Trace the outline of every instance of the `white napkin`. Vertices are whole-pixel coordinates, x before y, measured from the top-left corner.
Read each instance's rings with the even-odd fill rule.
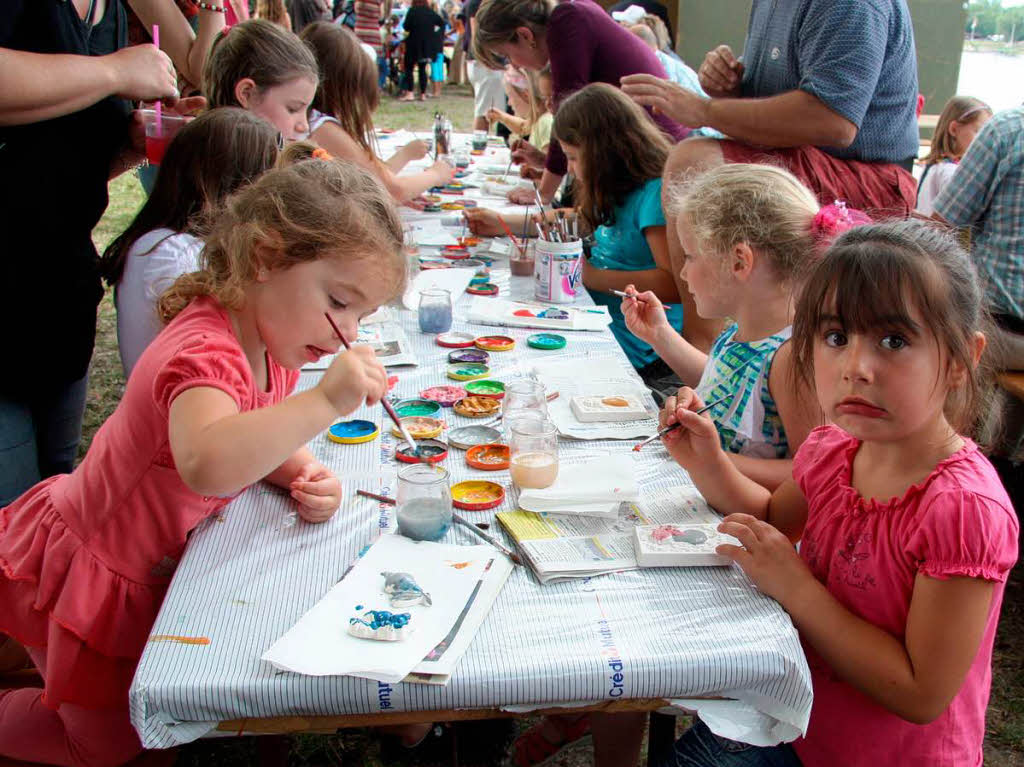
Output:
[[[560,466],[558,476],[554,484],[545,489],[523,489],[519,497],[519,505],[523,510],[587,516],[608,516],[617,514],[619,503],[638,500],[639,488],[632,471],[632,461],[610,455],[605,455],[580,464]]]

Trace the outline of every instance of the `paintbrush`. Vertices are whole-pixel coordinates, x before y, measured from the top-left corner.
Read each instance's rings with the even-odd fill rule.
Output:
[[[625,298],[631,298],[637,301],[642,303],[646,303],[646,300],[642,298],[638,295],[612,289],[610,292],[615,295]]]
[[[680,427],[681,423],[677,423],[662,429],[654,435],[639,443],[632,448],[633,451],[638,451],[644,446],[656,440],[661,438],[668,433]],[[696,415],[702,414],[711,408],[729,399],[732,395],[721,398],[708,404],[696,411],[694,411]]]
[[[376,500],[389,505],[396,505],[396,499],[386,496],[377,494],[367,491],[361,489],[357,489],[356,492],[357,495]]]
[[[430,465],[429,459],[421,455],[419,447],[413,439],[397,414],[385,396],[380,402],[399,430],[401,434],[411,448],[414,454],[425,464]],[[351,346],[345,338],[331,317],[329,313],[325,312],[325,316],[346,350],[350,350]]]
[[[510,239],[513,245],[520,251],[523,249],[519,241],[512,232],[507,223],[500,214],[496,214],[499,222],[506,234]]]
[[[523,566],[523,562],[519,555],[506,547],[493,537],[482,531],[474,525],[466,520],[458,514],[452,513],[452,520],[471,532],[503,553],[516,565]]]
[[[524,215],[524,223],[521,238],[524,242],[524,244],[527,239],[528,235],[528,228],[530,220],[529,215],[530,206],[528,204],[526,207],[526,211]]]

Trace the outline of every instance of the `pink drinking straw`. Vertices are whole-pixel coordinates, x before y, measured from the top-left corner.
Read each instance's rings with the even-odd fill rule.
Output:
[[[155,103],[156,125],[156,134],[158,137],[162,136],[162,102],[158,99]],[[153,43],[159,50],[159,26],[154,24],[152,28],[152,37]]]

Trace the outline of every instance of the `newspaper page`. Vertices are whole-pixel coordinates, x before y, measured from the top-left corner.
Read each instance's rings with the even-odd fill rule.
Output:
[[[639,525],[717,523],[722,519],[709,506],[693,485],[675,485],[644,490],[638,503],[621,503],[618,517],[614,520],[523,511],[499,512],[496,517],[514,539],[541,583],[554,583],[573,578],[581,578],[625,570],[638,569],[634,548],[633,528]]]
[[[360,324],[356,344],[366,344],[372,347],[377,358],[385,367],[394,366],[415,366],[419,364],[406,333],[398,323],[392,320],[370,324]],[[337,355],[326,355],[315,362],[306,363],[302,369],[306,371],[325,370],[330,367]]]

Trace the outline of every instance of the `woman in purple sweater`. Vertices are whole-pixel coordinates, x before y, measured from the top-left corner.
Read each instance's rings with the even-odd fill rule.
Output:
[[[645,72],[665,79],[666,73],[654,53],[643,42],[617,23],[598,5],[590,0],[565,0],[557,4],[549,0],[484,0],[475,18],[473,45],[476,60],[494,69],[504,68],[503,58],[522,68],[538,71],[550,65],[555,106],[572,93],[590,83],[602,82],[619,88],[621,76]],[[557,141],[551,140],[539,188],[545,202],[550,201],[567,169],[567,161]],[[690,130],[661,115],[652,115],[654,120],[673,142],[685,137]],[[527,199],[513,201],[526,202],[532,199],[532,189]]]

